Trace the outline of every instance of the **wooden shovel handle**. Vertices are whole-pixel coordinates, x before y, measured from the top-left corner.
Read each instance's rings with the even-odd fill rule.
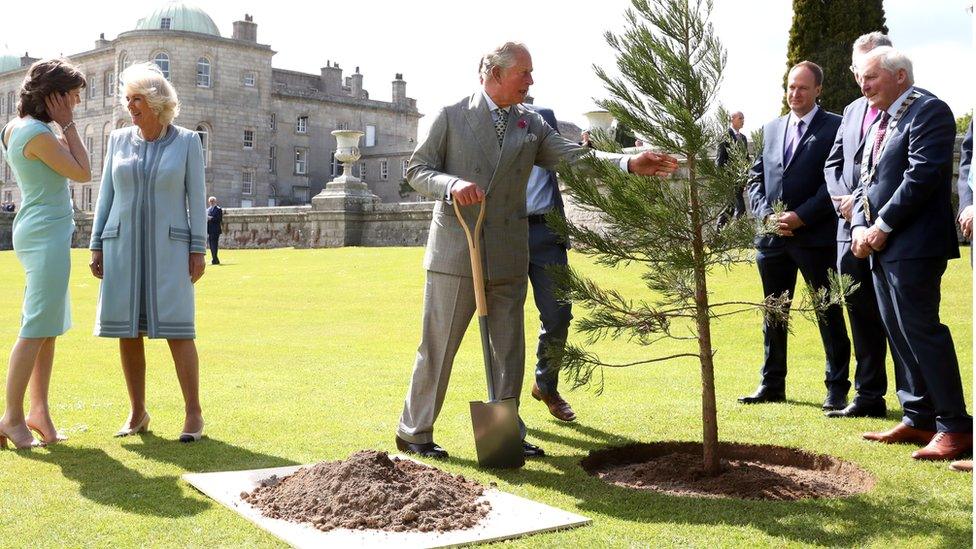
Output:
[[[484,276],[483,272],[480,242],[485,211],[486,198],[480,204],[480,210],[473,233],[463,218],[459,205],[456,200],[452,202],[457,218],[465,233],[467,240],[472,273],[472,277],[475,294],[476,308],[479,317],[487,316],[488,312],[486,300]]]

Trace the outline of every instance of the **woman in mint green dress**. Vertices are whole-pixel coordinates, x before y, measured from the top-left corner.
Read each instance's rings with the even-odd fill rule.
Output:
[[[18,450],[64,440],[55,428],[49,412],[48,389],[52,371],[56,338],[67,331],[71,324],[68,291],[71,235],[74,229],[73,214],[67,178],[85,183],[91,179],[88,156],[73,120],[72,110],[79,102],[85,79],[80,71],[64,60],[41,60],[31,66],[20,90],[17,111],[19,116],[6,124],[0,132],[0,147],[16,178],[22,197],[20,208],[13,225],[13,244],[16,255],[27,274],[20,333],[10,355],[6,384],[5,412],[0,421],[0,446],[6,448],[8,438]],[[57,138],[48,125],[52,120],[61,127],[63,138]],[[23,410],[25,394],[30,387],[30,408],[26,417]],[[30,431],[37,431],[43,442],[36,440]]]

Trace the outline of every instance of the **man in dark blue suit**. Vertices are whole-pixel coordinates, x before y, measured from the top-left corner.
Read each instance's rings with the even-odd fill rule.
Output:
[[[972,162],[973,148],[973,123],[971,120],[968,129],[961,146],[960,162],[957,186],[959,198],[959,209],[958,220],[964,237],[972,241],[974,211],[973,202],[973,192],[970,168]]]
[[[220,264],[218,257],[218,250],[219,238],[222,233],[222,208],[219,207],[216,197],[211,196],[208,200],[207,219],[207,228],[209,245],[212,257],[212,265],[216,265]]]
[[[530,391],[534,399],[544,402],[553,416],[562,421],[574,421],[576,416],[572,408],[563,398],[558,391],[559,364],[550,359],[549,354],[553,345],[557,348],[565,344],[572,318],[571,305],[567,302],[557,301],[553,293],[553,282],[546,270],[549,265],[568,265],[567,253],[568,243],[549,228],[545,221],[545,215],[553,210],[564,217],[564,207],[555,172],[536,166],[532,170],[527,184],[526,197],[526,211],[529,223],[529,279],[532,285],[534,300],[540,315],[541,324],[536,355],[535,383]],[[552,110],[527,104],[526,107],[539,113],[550,126],[558,132],[558,123]]]
[[[836,217],[825,185],[824,165],[841,121],[839,116],[819,108],[816,101],[820,94],[823,80],[822,68],[812,62],[804,61],[794,66],[788,75],[787,99],[792,112],[765,124],[763,151],[750,171],[749,193],[753,216],[775,226],[775,232],[758,236],[756,240],[758,266],[765,296],[780,295],[786,292],[793,298],[798,269],[808,284],[816,289],[829,286],[828,272],[836,266]],[[833,306],[817,319],[826,356],[826,377],[827,396],[823,404],[825,410],[844,408],[847,404],[850,346],[840,306]],[[784,401],[787,369],[787,326],[766,320],[764,324],[764,359],[761,382],[754,394],[738,398],[740,402],[748,404]],[[774,206],[780,202],[786,211],[776,213]]]
[[[941,280],[949,259],[959,257],[953,213],[950,200],[955,126],[953,114],[943,101],[915,90],[911,60],[896,50],[886,46],[874,49],[858,61],[860,86],[870,105],[881,109],[881,116],[868,132],[861,164],[861,196],[855,201],[852,222],[852,250],[857,257],[872,256],[871,265],[877,299],[896,365],[896,389],[904,411],[903,421],[889,431],[864,433],[864,438],[886,443],[914,443],[926,446],[912,454],[913,459],[953,460],[972,451],[972,418],[966,410],[958,362],[949,328],[940,322]]]
[[[850,277],[859,287],[846,300],[856,364],[854,385],[857,394],[850,405],[843,409],[828,411],[827,417],[886,417],[884,397],[887,389],[886,364],[887,345],[873,285],[869,262],[852,255],[850,224],[855,192],[859,185],[861,153],[867,131],[880,114],[879,109],[869,105],[867,99],[861,96],[847,106],[830,155],[825,165],[825,180],[838,217],[836,238],[837,242],[837,271]],[[856,67],[859,58],[876,47],[892,44],[890,39],[879,31],[858,37],[852,48],[852,69]]]
[[[741,130],[744,125],[744,115],[740,110],[730,114],[730,126],[726,133],[726,138],[718,145],[716,155],[716,166],[725,167],[729,161],[731,148],[739,149],[745,154],[748,150],[748,140]],[[747,210],[743,196],[744,188],[737,186],[733,191],[732,199],[728,207],[719,217],[717,224],[719,229],[725,225],[731,216],[738,219],[745,215]]]

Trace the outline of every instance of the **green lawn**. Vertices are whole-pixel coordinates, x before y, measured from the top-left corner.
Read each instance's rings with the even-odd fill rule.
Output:
[[[182,424],[182,401],[165,342],[150,342],[148,404],[153,419],[151,435],[120,440],[111,437],[128,413],[115,340],[91,337],[98,282],[87,273],[88,252],[76,249],[71,286],[75,327],[59,341],[52,395],[56,423],[72,438],[66,444],[27,453],[0,451],[0,546],[236,547],[281,546],[277,541],[180,481],[181,473],[269,467],[338,459],[364,447],[394,451],[393,436],[418,342],[423,278],[421,248],[222,251],[223,265],[210,268],[198,287],[198,331],[207,440],[190,446],[174,442]],[[514,472],[488,472],[477,469],[467,402],[486,398],[476,323],[472,324],[457,361],[448,398],[437,426],[436,440],[452,453],[442,468],[594,519],[590,527],[516,540],[514,545],[571,547],[692,546],[783,546],[968,547],[972,539],[972,476],[950,472],[944,463],[915,463],[908,448],[862,442],[860,432],[888,427],[900,417],[893,411],[887,420],[826,420],[820,412],[824,358],[814,326],[803,319],[796,322],[790,350],[789,404],[742,407],[734,399],[755,389],[762,349],[760,317],[748,314],[723,321],[714,328],[720,436],[723,440],[784,445],[831,454],[857,463],[879,477],[875,490],[854,498],[786,503],[678,498],[611,487],[585,474],[577,464],[589,450],[633,441],[698,440],[701,431],[698,364],[689,360],[607,372],[604,395],[579,390],[566,395],[580,416],[576,424],[559,423],[530,398],[522,409],[532,440],[542,445],[550,455]],[[964,259],[952,261],[943,285],[943,319],[953,331],[970,405],[972,401],[972,274],[966,249]],[[23,275],[12,252],[1,252],[0,265],[0,341],[12,345],[18,331]],[[715,296],[760,298],[759,276],[751,265],[711,277]],[[570,259],[581,269],[634,290],[638,282],[635,271],[600,272],[577,254]],[[597,346],[609,358],[625,360],[641,356],[638,348],[618,341]],[[527,340],[532,343],[537,326],[528,298]],[[889,390],[889,409],[899,409]]]

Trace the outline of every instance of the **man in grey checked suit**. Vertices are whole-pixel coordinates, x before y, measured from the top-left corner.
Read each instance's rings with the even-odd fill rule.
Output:
[[[436,200],[424,261],[427,272],[424,298],[423,331],[406,400],[396,433],[396,445],[401,451],[442,459],[448,452],[433,442],[433,425],[444,401],[454,357],[476,308],[466,238],[449,201],[456,201],[472,227],[479,208],[469,207],[487,200],[482,244],[493,361],[492,367],[497,399],[520,397],[524,373],[524,304],[527,291],[528,255],[528,223],[526,217],[526,185],[533,164],[553,170],[563,160],[574,161],[591,152],[557,134],[539,115],[522,106],[532,81],[532,59],[525,45],[509,41],[483,57],[479,66],[482,89],[454,104],[438,110],[427,137],[420,142],[408,165],[408,182],[419,192]],[[669,156],[648,152],[632,156],[601,154],[604,158],[618,162],[622,169],[645,175],[666,175],[676,170],[677,162]],[[539,447],[523,442],[526,456],[544,455]]]

